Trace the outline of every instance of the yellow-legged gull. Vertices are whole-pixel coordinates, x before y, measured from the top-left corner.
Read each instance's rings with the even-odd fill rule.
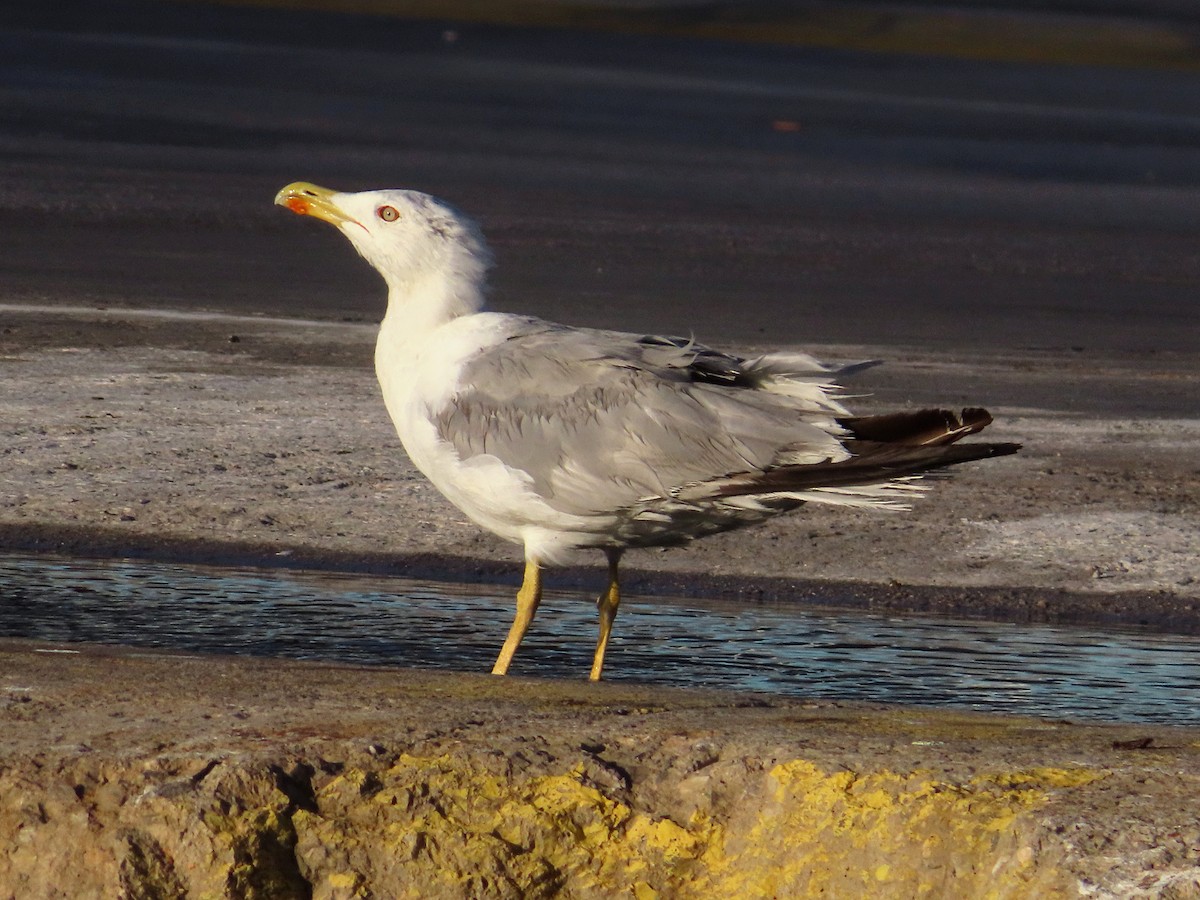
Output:
[[[618,565],[624,549],[684,544],[694,538],[757,523],[809,501],[896,510],[921,489],[919,474],[960,462],[1013,453],[1019,445],[1007,443],[955,443],[991,423],[983,409],[931,410],[855,418],[839,401],[835,378],[856,368],[834,369],[806,354],[782,351],[744,359],[683,339],[568,327],[525,316],[482,311],[489,255],[480,231],[469,219],[430,195],[404,189],[341,193],[299,181],[280,190],[275,203],[334,224],[385,280],[390,294],[374,357],[387,410],[412,461],[444,495],[478,525],[524,547],[525,571],[513,623],[492,672],[505,674],[541,600],[541,568],[574,549],[599,548],[608,555],[609,585],[599,599],[599,637],[590,676],[597,681],[619,602]]]

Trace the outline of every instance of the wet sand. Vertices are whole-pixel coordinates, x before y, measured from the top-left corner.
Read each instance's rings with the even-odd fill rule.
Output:
[[[407,460],[386,418],[370,366],[373,325],[240,317],[9,307],[0,346],[0,364],[8,389],[0,402],[6,441],[0,528],[7,549],[389,572],[419,577],[512,583],[519,574],[519,549],[483,533],[440,497]],[[841,360],[898,356],[855,381],[866,395],[853,402],[862,411],[989,398],[995,414],[994,437],[1026,444],[1018,456],[961,467],[903,513],[872,513],[811,506],[761,527],[709,538],[684,549],[630,553],[626,578],[629,592],[799,600],[810,604],[987,616],[1016,621],[1124,623],[1189,632],[1200,630],[1200,498],[1193,451],[1200,422],[1180,414],[1199,387],[1195,367],[1179,355],[1145,363],[1087,353],[955,354],[840,345],[809,348]],[[551,585],[597,589],[599,560],[579,555],[580,568],[550,572]],[[1122,398],[1152,393],[1162,411],[1150,417]],[[1046,400],[1078,397],[1076,410]],[[1051,369],[1057,396],[1046,384]]]

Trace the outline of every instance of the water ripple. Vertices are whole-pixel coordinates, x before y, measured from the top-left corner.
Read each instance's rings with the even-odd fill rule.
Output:
[[[631,597],[624,602],[608,655],[606,676],[612,680],[758,691],[798,696],[954,707],[1080,719],[1199,724],[1200,638],[1117,630],[808,611],[789,605]],[[340,575],[20,557],[0,559],[0,635],[51,641],[83,641],[215,653],[246,654],[487,672],[508,628],[514,606],[509,592],[486,587]],[[576,594],[548,592],[512,672],[550,677],[585,677],[596,632],[594,604]]]

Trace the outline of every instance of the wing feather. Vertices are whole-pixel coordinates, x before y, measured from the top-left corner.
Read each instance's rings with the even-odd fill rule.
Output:
[[[838,438],[844,433],[833,419],[840,408],[822,385],[830,379],[830,371],[813,362],[801,378],[811,378],[812,403],[769,388],[782,374],[759,361],[749,362],[678,339],[653,339],[611,332],[567,328],[532,321],[507,340],[484,350],[464,367],[455,395],[443,409],[430,411],[439,434],[463,459],[486,453],[529,475],[534,489],[555,507],[574,514],[614,510],[715,478],[765,469],[781,460],[837,460],[849,456]]]

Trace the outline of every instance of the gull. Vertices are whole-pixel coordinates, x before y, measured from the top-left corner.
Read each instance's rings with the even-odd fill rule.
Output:
[[[985,409],[911,411],[855,417],[843,405],[838,380],[874,362],[835,368],[803,352],[783,351],[745,357],[715,350],[689,339],[572,327],[527,316],[485,311],[485,285],[491,257],[478,226],[448,204],[422,192],[399,189],[344,193],[298,181],[279,191],[275,203],[335,225],[386,283],[389,298],[376,341],[375,368],[386,407],[408,457],[445,497],[480,527],[523,547],[525,566],[514,618],[492,672],[505,675],[542,599],[542,567],[562,561],[571,551],[595,547],[607,555],[609,584],[597,601],[600,628],[589,679],[598,681],[620,600],[619,563],[625,549],[681,545],[699,537],[755,524],[810,502],[882,509],[907,509],[907,501],[925,489],[922,474],[953,464],[1014,453],[1019,444],[956,442],[993,421]]]

